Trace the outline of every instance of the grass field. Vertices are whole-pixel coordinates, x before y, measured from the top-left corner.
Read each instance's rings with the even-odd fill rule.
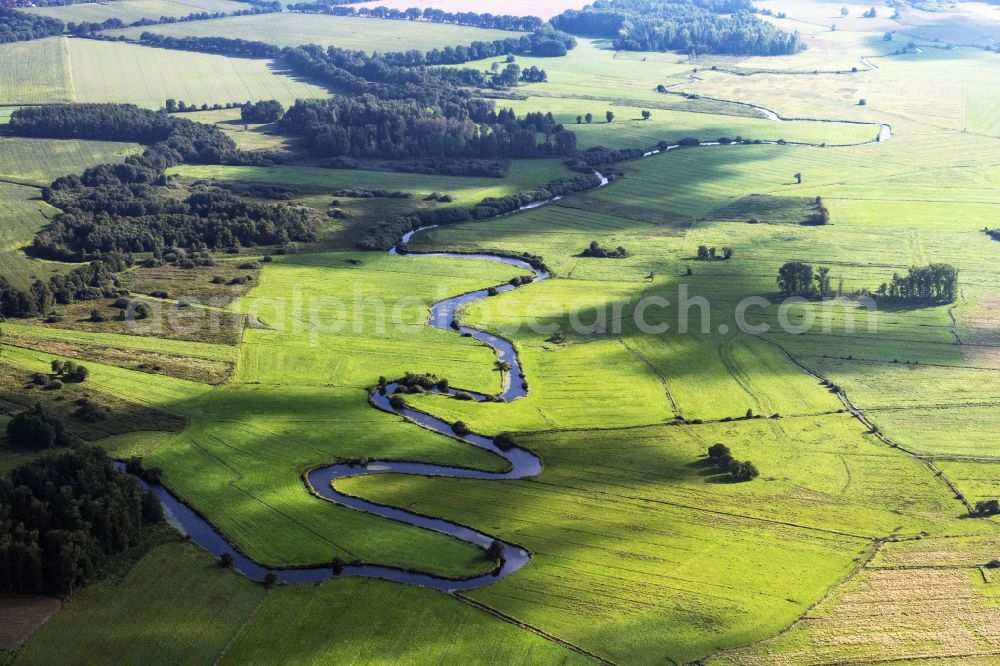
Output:
[[[32,104],[72,101],[73,97],[69,66],[69,57],[65,38],[52,37],[38,40],[0,44],[0,104]]]
[[[171,663],[175,664],[224,663],[321,663],[336,655],[337,661],[441,661],[457,654],[468,655],[467,664],[549,663],[556,664],[587,663],[577,654],[435,591],[374,580],[348,579],[327,582],[320,585],[270,590],[249,582],[238,575],[220,568],[212,559],[185,542],[160,545],[140,561],[122,582],[104,582],[74,596],[63,612],[36,633],[26,648],[18,653],[16,664],[88,664],[97,656],[123,664]],[[398,639],[383,643],[370,641],[373,632],[392,632]]]
[[[110,18],[120,19],[127,24],[142,19],[151,19],[156,20],[163,16],[174,17],[182,17],[192,13],[211,12],[233,12],[247,7],[232,0],[116,0],[112,2],[98,2],[59,6],[35,7],[27,9],[30,13],[52,17],[67,22],[102,22]]]
[[[512,622],[433,591],[356,578],[266,591],[223,570],[186,543],[158,547],[122,579],[79,592],[17,655],[21,663],[71,662],[84,656],[126,663],[384,663],[564,663],[578,658],[545,634],[615,663],[994,663],[1000,653],[998,574],[984,565],[1000,555],[996,518],[969,518],[967,503],[999,496],[1000,369],[998,244],[981,231],[1000,214],[997,53],[922,43],[922,53],[863,60],[906,45],[905,25],[944,32],[953,15],[987,11],[977,5],[932,14],[877,5],[878,19],[861,19],[865,6],[777,1],[778,26],[801,31],[811,49],[789,57],[741,58],[613,51],[587,38],[565,58],[516,59],[546,69],[549,82],[520,86],[501,106],[551,112],[579,135],[580,146],[647,147],[655,141],[728,136],[822,143],[829,146],[743,145],[686,149],[617,165],[622,175],[609,185],[513,216],[437,228],[411,239],[415,251],[524,251],[544,258],[553,278],[471,304],[459,313],[462,322],[508,337],[517,347],[530,393],[513,403],[474,403],[433,395],[407,395],[409,404],[487,435],[508,431],[541,458],[544,471],[534,479],[489,482],[391,474],[338,480],[343,492],[457,522],[529,549],[533,558],[515,575],[463,595]],[[420,206],[430,191],[450,194],[456,206],[531,188],[570,172],[558,160],[514,161],[503,180],[312,167],[180,166],[170,172],[182,189],[197,179],[256,182],[296,188],[296,202],[325,212],[339,186],[406,190],[414,198],[343,203],[350,219],[329,221],[320,245],[301,245],[265,264],[251,289],[222,307],[228,321],[257,323],[212,342],[134,335],[113,325],[5,323],[4,364],[14,378],[45,368],[53,355],[87,359],[92,375],[84,388],[185,421],[185,430],[118,434],[101,442],[117,456],[142,455],[174,493],[207,516],[242,552],[270,566],[316,565],[337,556],[460,577],[489,568],[482,550],[440,534],[338,507],[308,493],[302,472],[348,458],[427,461],[501,471],[502,459],[371,408],[366,392],[380,377],[430,371],[462,388],[494,394],[502,387],[493,352],[473,339],[424,325],[432,301],[508,281],[523,271],[494,262],[356,252],[356,234],[377,219]],[[0,60],[1,104],[58,96],[159,105],[166,96],[194,103],[327,94],[268,63],[73,39],[43,41],[8,51],[55,64],[34,82]],[[487,32],[453,26],[284,14],[162,26],[153,31],[325,44],[383,51],[468,43]],[[850,295],[932,261],[957,267],[961,293],[954,304],[925,307],[882,303],[874,316]],[[788,260],[827,267],[840,298],[782,307],[775,275]],[[67,164],[97,159],[115,147],[76,146],[66,156],[21,142],[6,161],[9,178],[37,179]],[[1,184],[13,249],[51,213],[24,186]],[[210,271],[130,271],[128,285],[140,294],[169,283],[172,298],[206,292]],[[261,126],[246,129],[225,111],[188,116],[218,124],[245,148],[290,146]],[[759,478],[739,484],[706,460],[705,451],[716,442],[757,466]],[[786,116],[857,122],[771,122],[747,107],[705,97],[759,104]],[[655,92],[697,67],[699,78],[679,89],[701,98]],[[628,252],[620,259],[581,257],[592,241]],[[803,225],[819,197],[830,212],[830,225]],[[759,335],[739,329],[747,297],[757,297],[745,323],[771,326]],[[729,260],[699,260],[701,246],[733,249]],[[889,141],[843,148],[872,138],[883,121],[894,127]],[[0,449],[0,469],[22,462],[25,454]],[[855,418],[830,381],[869,419]],[[138,372],[145,359],[157,359],[161,372]],[[597,122],[577,127],[575,116],[590,111]],[[635,307],[654,298],[640,325]]]
[[[709,661],[713,664],[790,664],[816,660],[851,663],[868,660],[874,654],[900,661],[909,660],[922,663],[967,663],[961,658],[968,655],[969,663],[991,663],[1000,648],[1000,638],[994,621],[1000,597],[1000,581],[981,567],[1000,544],[994,536],[986,539],[962,540],[930,540],[886,544],[873,562],[798,621],[790,630],[775,638],[739,651],[725,653]]]
[[[139,153],[141,149],[137,144],[116,142],[20,138],[0,138],[0,177],[6,182],[13,182],[40,187],[47,186],[58,177],[72,173],[79,173],[89,167],[99,164],[123,162],[126,157]]]
[[[309,14],[284,13],[233,17],[218,20],[178,23],[152,27],[128,28],[107,33],[137,38],[144,30],[167,36],[223,36],[264,42],[284,46],[295,46],[312,43],[351,50],[384,51],[428,50],[448,46],[467,45],[474,41],[490,41],[512,37],[519,37],[521,33],[443,24]]]

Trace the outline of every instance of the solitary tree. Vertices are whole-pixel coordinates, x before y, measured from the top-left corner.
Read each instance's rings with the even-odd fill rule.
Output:
[[[840,11],[841,11],[841,15],[845,17],[849,15],[849,11],[847,7],[842,7]]]
[[[614,114],[612,111],[608,110],[606,113],[606,119],[607,123],[611,123],[612,122],[614,118]]]
[[[583,116],[581,115],[577,115],[576,118],[576,122],[577,124],[581,124],[583,120]]]
[[[588,125],[592,122],[593,118],[593,114],[588,112],[585,116],[585,121]]]
[[[641,113],[642,117],[644,120],[648,120],[651,116],[651,112],[647,110],[643,110]]]
[[[794,178],[796,179],[797,184],[801,184],[803,179],[801,172],[794,174]]]

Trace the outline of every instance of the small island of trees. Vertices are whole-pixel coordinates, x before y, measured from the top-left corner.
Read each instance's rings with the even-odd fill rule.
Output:
[[[630,256],[629,252],[624,247],[620,246],[613,250],[602,247],[596,240],[591,242],[589,246],[578,255],[582,257],[603,258],[625,258]]]

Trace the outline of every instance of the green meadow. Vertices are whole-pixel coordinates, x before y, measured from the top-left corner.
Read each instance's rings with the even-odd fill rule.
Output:
[[[201,37],[221,36],[271,43],[280,46],[295,46],[311,43],[353,50],[384,51],[428,50],[448,46],[465,45],[475,41],[490,41],[512,37],[519,37],[519,33],[446,24],[374,19],[310,14],[284,13],[231,17],[216,20],[191,22],[109,31],[108,34],[137,38],[144,30],[172,37],[192,36]]]
[[[968,505],[1000,494],[999,244],[984,233],[1000,214],[1000,139],[996,122],[998,54],[919,41],[923,52],[888,56],[914,35],[944,35],[967,8],[933,14],[909,7],[896,22],[882,4],[875,19],[860,18],[867,6],[777,1],[771,21],[802,32],[810,50],[776,58],[621,52],[588,38],[562,58],[515,58],[546,69],[549,82],[518,86],[498,106],[549,112],[577,134],[580,147],[647,148],[659,141],[727,136],[817,144],[700,146],[618,163],[610,185],[501,218],[443,226],[415,235],[408,247],[418,252],[517,252],[541,256],[552,278],[465,305],[460,322],[508,338],[519,354],[529,394],[513,402],[472,402],[429,393],[406,395],[407,405],[488,436],[508,432],[543,461],[537,478],[495,481],[378,473],[338,480],[341,492],[465,525],[531,551],[525,568],[493,584],[456,595],[360,577],[270,588],[246,581],[182,540],[156,545],[129,570],[81,590],[17,652],[14,663],[568,663],[595,657],[616,664],[709,663],[988,663],[1000,653],[995,628],[999,575],[983,566],[1000,554],[996,517],[969,517]],[[508,282],[524,270],[484,259],[392,255],[354,249],[366,226],[393,214],[442,204],[422,201],[432,191],[450,195],[454,207],[533,188],[573,173],[558,159],[512,160],[506,178],[488,178],[320,168],[307,159],[281,166],[180,165],[167,172],[180,193],[202,179],[293,188],[294,202],[325,213],[341,187],[409,191],[411,199],[339,200],[348,220],[326,220],[319,241],[276,252],[249,289],[221,310],[239,329],[195,342],[105,323],[5,322],[0,369],[14,389],[57,357],[84,360],[92,373],[82,390],[159,413],[181,425],[127,430],[98,442],[118,458],[136,455],[162,470],[164,486],[208,519],[240,552],[269,567],[326,566],[334,557],[456,577],[482,575],[494,565],[482,549],[444,534],[337,506],[310,493],[303,475],[313,468],[357,459],[417,461],[504,472],[505,459],[371,407],[368,393],[380,380],[426,371],[467,390],[496,395],[504,387],[494,351],[474,339],[426,325],[432,302]],[[122,100],[157,109],[168,96],[193,103],[327,96],[327,89],[288,75],[278,63],[80,39],[56,38],[0,46],[0,104]],[[24,286],[67,266],[28,259],[21,249],[57,213],[37,197],[51,178],[137,152],[132,144],[17,139],[0,137],[0,274],[16,273]],[[156,26],[161,34],[235,37],[385,51],[442,47],[513,34],[452,25],[284,13]],[[959,299],[945,306],[882,304],[874,312],[852,295],[934,261],[959,269]],[[829,268],[836,299],[783,305],[775,276],[791,260]],[[119,3],[45,8],[43,13],[79,17],[188,11],[187,0],[123,0]],[[221,126],[244,148],[297,148],[269,126],[242,126],[233,110],[188,115]],[[760,470],[751,482],[737,483],[705,457],[716,442]],[[581,256],[593,242],[627,251],[623,259]],[[273,249],[245,248],[218,261],[230,268]],[[33,455],[0,446],[0,470]],[[761,105],[798,121],[775,122],[736,102]],[[700,246],[733,250],[730,259],[699,259]],[[830,211],[830,225],[805,223],[820,202]],[[213,273],[175,270],[199,290]],[[232,5],[224,0],[193,0],[190,12]],[[894,126],[889,141],[871,142],[883,121]],[[655,90],[680,81],[691,98]],[[202,378],[175,372],[178,366],[210,369]],[[150,293],[148,274],[129,273]],[[490,70],[495,59],[466,65]]]
[[[85,3],[61,6],[43,6],[29,8],[31,13],[52,17],[67,22],[102,22],[110,18],[116,18],[128,23],[143,19],[157,20],[164,16],[171,17],[181,17],[194,13],[233,12],[247,7],[232,0],[117,0],[113,3]]]
[[[321,584],[268,591],[219,566],[209,557],[189,544],[175,542],[156,547],[119,583],[98,584],[74,596],[58,616],[39,631],[28,647],[17,654],[16,664],[89,664],[95,655],[121,663],[225,663],[319,661],[331,655],[354,661],[439,661],[455,654],[469,654],[468,664],[496,664],[543,662],[557,664],[588,663],[580,655],[435,591],[375,580],[343,579]],[[397,640],[374,645],[369,636],[375,631],[397,634]]]

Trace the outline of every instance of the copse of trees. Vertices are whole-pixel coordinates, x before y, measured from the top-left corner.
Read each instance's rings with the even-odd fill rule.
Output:
[[[97,447],[79,446],[63,452],[48,454],[11,471],[7,478],[0,479],[0,590],[9,593],[66,593],[91,580],[112,557],[141,542],[143,526],[162,521],[163,512],[155,495],[142,489],[136,480],[115,470],[107,453]]]
[[[0,43],[6,43],[31,40],[60,35],[64,32],[65,26],[62,21],[44,16],[17,11],[9,7],[0,5]]]
[[[495,111],[491,102],[468,98],[457,98],[440,105],[429,105],[413,99],[383,99],[368,94],[353,98],[342,97],[296,101],[282,119],[282,127],[286,132],[302,137],[308,150],[317,157],[386,158],[425,158],[458,157],[490,159],[500,157],[526,158],[573,154],[576,150],[576,136],[554,121],[552,114],[530,113],[520,118],[511,110]]]
[[[893,274],[891,282],[881,284],[875,292],[877,296],[897,301],[917,303],[936,304],[953,303],[958,297],[958,272],[952,265],[941,263],[933,263],[925,267],[911,267],[906,275]]]
[[[596,240],[591,242],[589,246],[579,255],[583,257],[602,258],[626,258],[630,256],[628,252],[624,247],[620,246],[613,250],[602,247]]]
[[[79,301],[93,300],[128,295],[127,291],[122,288],[116,273],[130,265],[130,259],[119,254],[109,254],[84,266],[78,267],[65,274],[55,274],[47,283],[37,280],[26,291],[13,287],[4,277],[0,276],[0,314],[6,317],[30,317],[46,314],[55,303],[68,304]]]
[[[798,33],[789,33],[754,15],[751,0],[674,0],[667,2],[652,0],[599,0],[581,10],[568,10],[550,20],[556,28],[577,35],[613,39],[615,48],[625,50],[682,51],[704,53],[721,53],[737,55],[784,55],[794,53],[804,48]]]
[[[786,296],[792,296],[811,299],[834,295],[830,283],[829,268],[821,267],[814,271],[811,264],[794,261],[785,263],[779,270],[777,282],[782,294]]]
[[[12,114],[10,129],[17,135],[55,138],[80,138],[129,141],[151,144],[142,155],[128,157],[123,164],[95,166],[78,175],[63,176],[43,190],[43,199],[62,210],[47,228],[37,234],[30,249],[36,256],[59,260],[79,260],[131,252],[152,252],[171,247],[231,248],[237,245],[284,244],[292,240],[308,241],[315,238],[316,227],[306,211],[283,204],[247,202],[227,191],[197,191],[182,201],[170,196],[160,187],[166,184],[165,168],[183,163],[271,164],[273,155],[238,151],[234,142],[216,127],[128,105],[112,104],[68,104],[20,108]]]
[[[739,482],[749,481],[759,476],[759,472],[753,463],[746,461],[740,461],[735,459],[727,446],[721,443],[716,443],[709,447],[707,451],[709,461],[730,475],[733,480]]]
[[[47,412],[40,403],[36,403],[35,407],[14,416],[8,423],[6,429],[7,445],[20,449],[36,451],[60,447],[67,447],[79,441],[67,432],[63,423],[56,417]]]
[[[275,100],[262,100],[254,103],[248,102],[241,107],[241,118],[244,123],[270,123],[280,120],[284,113],[284,108],[281,103]]]
[[[924,267],[911,267],[906,275],[894,274],[892,280],[881,284],[874,293],[862,289],[856,295],[872,296],[898,302],[931,305],[953,303],[958,296],[958,272],[952,265],[941,263],[935,263]],[[831,297],[835,292],[831,287],[829,268],[820,267],[814,271],[811,264],[800,262],[787,262],[779,270],[777,281],[783,295],[807,298]]]

